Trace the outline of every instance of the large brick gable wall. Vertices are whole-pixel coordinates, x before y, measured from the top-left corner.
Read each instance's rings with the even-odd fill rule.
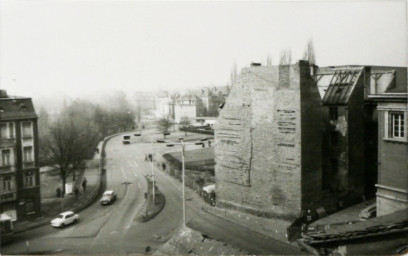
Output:
[[[215,151],[216,159],[216,189],[218,206],[236,209],[267,217],[278,217],[286,219],[292,219],[298,216],[302,208],[311,202],[319,199],[320,193],[321,160],[320,155],[321,149],[320,120],[320,98],[317,89],[314,85],[309,73],[309,66],[307,62],[301,62],[291,66],[269,67],[258,66],[243,69],[232,89],[224,107],[221,112],[215,131],[216,147]],[[302,148],[302,132],[305,136],[309,136],[317,142]],[[301,180],[303,176],[312,178],[313,184]],[[301,121],[310,117],[311,121],[302,124]],[[302,191],[308,191],[308,199],[303,196]],[[303,106],[308,102],[307,107]]]

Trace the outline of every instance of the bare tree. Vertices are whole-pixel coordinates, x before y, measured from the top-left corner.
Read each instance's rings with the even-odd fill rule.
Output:
[[[63,196],[65,193],[65,186],[67,177],[69,173],[86,159],[91,158],[98,142],[98,134],[96,130],[89,121],[83,122],[77,118],[72,119],[67,115],[61,115],[61,117],[55,122],[50,125],[49,134],[43,143],[48,155],[52,162],[58,166],[60,170],[60,174],[62,182],[62,188]]]
[[[187,136],[187,130],[190,125],[191,125],[191,121],[190,121],[189,117],[185,116],[183,117],[181,117],[179,124],[181,127],[182,128],[183,128],[185,132],[185,136]]]
[[[290,49],[285,50],[281,51],[280,56],[280,65],[290,65],[292,62],[292,54]]]
[[[172,125],[172,123],[169,118],[164,117],[157,120],[157,128],[164,136],[164,140],[166,137],[166,135],[169,131],[169,129]]]
[[[309,63],[310,64],[315,64],[316,62],[315,52],[314,49],[313,40],[311,39],[309,39],[304,53],[303,60],[307,60]]]

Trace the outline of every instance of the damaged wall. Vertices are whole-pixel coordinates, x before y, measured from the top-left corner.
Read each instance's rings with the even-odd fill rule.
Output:
[[[291,66],[269,67],[256,66],[243,69],[232,89],[224,107],[220,114],[215,131],[216,181],[217,205],[241,210],[268,217],[278,217],[286,219],[293,219],[299,215],[303,205],[306,206],[319,199],[321,187],[321,132],[320,117],[321,105],[318,90],[310,76],[309,66],[307,62],[301,61],[297,64]]]

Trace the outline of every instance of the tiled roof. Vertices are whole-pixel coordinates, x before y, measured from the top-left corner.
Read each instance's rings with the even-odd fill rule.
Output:
[[[11,120],[22,119],[37,118],[37,116],[35,112],[34,107],[30,98],[16,97],[8,97],[6,98],[0,98],[0,120]]]

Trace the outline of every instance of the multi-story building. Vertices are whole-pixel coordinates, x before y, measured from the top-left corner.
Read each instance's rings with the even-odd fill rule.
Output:
[[[183,117],[187,117],[193,122],[195,122],[198,112],[199,114],[202,108],[202,104],[201,99],[196,96],[192,94],[187,94],[180,97],[174,99],[173,105],[174,121],[178,124]]]
[[[378,216],[389,214],[399,210],[408,208],[408,135],[407,122],[408,116],[407,107],[407,68],[394,68],[378,67],[376,71],[371,77],[371,82],[369,90],[368,101],[375,103],[377,105],[378,127],[378,181],[376,185],[377,191],[376,195],[377,213]]]
[[[8,96],[5,90],[0,90],[0,151],[1,155],[0,162],[0,175],[1,183],[0,187],[1,213],[5,213],[10,216],[15,220],[27,219],[41,215],[40,180],[38,161],[38,141],[37,118],[31,99],[23,97],[12,97]]]

